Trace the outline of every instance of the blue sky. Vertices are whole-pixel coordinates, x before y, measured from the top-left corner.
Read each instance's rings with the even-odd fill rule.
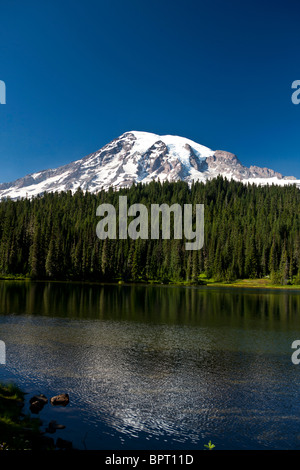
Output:
[[[11,181],[28,173],[65,164],[91,153],[126,131],[137,130],[184,136],[211,148],[232,151],[247,167],[251,164],[272,168],[286,175],[300,176],[300,107],[291,103],[292,82],[300,78],[300,33],[299,22],[300,6],[298,0],[273,1],[177,0],[44,0],[0,0],[0,80],[5,81],[7,90],[6,105],[0,105],[0,182]]]

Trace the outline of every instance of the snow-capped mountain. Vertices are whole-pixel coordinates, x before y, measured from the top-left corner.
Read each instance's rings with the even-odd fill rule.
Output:
[[[247,167],[243,165],[234,154],[225,151],[213,150],[183,137],[168,135],[162,136],[146,132],[132,131],[125,133],[112,141],[96,152],[86,156],[81,159],[57,168],[45,170],[28,175],[13,182],[0,184],[0,198],[9,197],[13,199],[24,197],[29,197],[47,192],[62,191],[70,190],[74,192],[80,187],[91,192],[96,192],[102,189],[126,187],[136,182],[148,183],[153,180],[168,181],[184,180],[189,183],[193,181],[205,181],[219,175],[247,183],[284,185],[293,183],[300,187],[300,181],[293,177],[286,177],[270,169],[253,166]]]

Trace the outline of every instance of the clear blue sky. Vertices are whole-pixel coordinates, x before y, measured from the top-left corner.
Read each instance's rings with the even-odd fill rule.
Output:
[[[5,81],[7,89],[7,105],[0,105],[0,182],[11,181],[28,173],[68,163],[95,151],[123,132],[137,130],[185,136],[213,149],[222,149],[236,153],[243,163],[270,167],[286,175],[300,176],[300,107],[291,103],[291,83],[300,78],[300,5],[298,0],[273,1],[209,0],[0,0],[0,80]]]

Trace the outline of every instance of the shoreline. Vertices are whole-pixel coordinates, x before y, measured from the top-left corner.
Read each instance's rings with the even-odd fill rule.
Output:
[[[284,285],[278,284],[272,284],[269,278],[259,279],[240,279],[231,282],[221,281],[215,281],[212,279],[203,278],[199,283],[186,281],[174,281],[164,282],[157,280],[146,280],[144,279],[132,281],[128,280],[129,281],[120,280],[106,281],[71,279],[35,279],[23,276],[8,276],[0,276],[0,281],[7,281],[40,282],[84,284],[101,285],[107,285],[130,286],[134,285],[157,286],[190,287],[207,287],[230,288],[264,289],[289,290],[300,290],[300,285],[296,284],[288,284]]]
[[[300,285],[292,284],[284,285],[276,284],[272,284],[269,280],[255,279],[252,280],[248,279],[244,279],[242,280],[238,280],[231,283],[221,282],[208,282],[207,285],[209,287],[220,287],[241,288],[258,289],[262,289],[291,290],[300,290]]]

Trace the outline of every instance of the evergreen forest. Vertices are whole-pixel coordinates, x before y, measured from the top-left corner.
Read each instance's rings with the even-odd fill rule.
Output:
[[[277,186],[257,186],[228,180],[220,176],[205,183],[196,182],[189,186],[184,182],[152,182],[146,185],[136,184],[127,189],[100,191],[96,194],[85,192],[80,189],[74,192],[47,193],[41,196],[16,200],[5,199],[0,202],[0,272],[2,279],[6,276],[22,276],[34,279],[73,280],[109,282],[158,282],[162,283],[185,282],[198,285],[208,279],[230,282],[239,279],[253,279],[269,277],[274,284],[300,284],[300,191],[295,185]],[[96,234],[96,226],[99,220],[95,211],[100,204],[108,203],[117,208],[120,195],[127,196],[128,206],[139,202],[150,208],[150,204],[204,204],[204,245],[200,250],[185,250],[185,239],[140,239],[99,239]]]

